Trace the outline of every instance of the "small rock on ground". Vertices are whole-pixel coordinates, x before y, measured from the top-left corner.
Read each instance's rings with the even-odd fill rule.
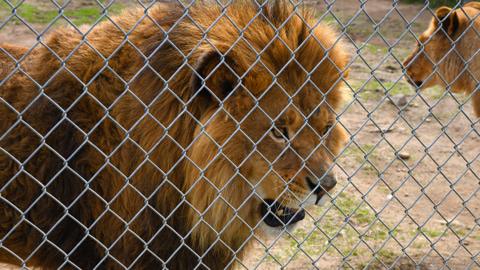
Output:
[[[410,159],[410,154],[406,152],[400,152],[398,155],[399,158],[403,160],[407,160]]]

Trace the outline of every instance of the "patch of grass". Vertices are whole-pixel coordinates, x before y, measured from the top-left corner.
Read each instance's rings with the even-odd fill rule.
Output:
[[[303,230],[304,234],[302,238],[298,231],[295,232],[295,237],[301,241],[304,241],[300,248],[306,251],[310,255],[317,255],[322,253],[327,248],[328,244],[328,237],[319,230],[315,229],[310,233],[309,231],[308,233]],[[322,230],[326,230],[331,231],[335,230],[328,221],[326,225],[321,226]],[[298,249],[298,245],[296,241],[292,239],[290,242],[290,249],[295,248],[293,249]]]
[[[399,255],[396,253],[390,250],[386,249],[382,249],[376,253],[376,255],[377,259],[378,259],[385,263],[390,263],[394,261]]]
[[[331,13],[326,14],[322,12],[322,13],[317,14],[317,18],[322,18],[322,22],[323,22],[329,25],[335,26],[339,26],[337,19],[330,14]]]
[[[368,83],[364,84],[364,82],[356,81],[349,83],[353,89],[360,98],[364,100],[378,100],[383,96],[387,94],[392,96],[397,94],[410,95],[414,94],[414,90],[407,83],[402,81],[394,82],[380,82],[372,78]]]
[[[384,241],[389,238],[391,233],[391,237],[396,237],[401,233],[401,229],[397,229],[391,230],[380,222],[376,222],[369,230],[366,234],[365,240],[366,239],[370,241],[373,240],[379,241]]]
[[[352,21],[350,21],[351,18],[345,18],[349,20],[348,26],[347,24],[346,27],[346,31],[350,36],[359,38],[364,39],[372,35],[373,32],[375,31],[368,16],[364,14],[360,14]]]
[[[340,158],[343,159],[348,159],[352,160],[356,164],[360,164],[362,171],[369,174],[373,174],[377,173],[377,169],[375,169],[374,164],[376,167],[379,161],[380,154],[378,150],[371,144],[365,144],[358,146],[353,144],[348,147],[345,150],[342,154]]]
[[[366,43],[361,50],[361,52],[366,51],[370,53],[371,54],[376,54],[374,55],[383,54],[387,54],[388,52],[388,48],[385,46],[381,46],[369,43]]]
[[[301,228],[294,231],[293,237],[289,241],[288,250],[282,251],[286,254],[293,254],[298,248],[298,243],[301,243],[301,248],[311,256],[317,256],[326,251],[332,255],[338,253],[334,246],[344,255],[357,256],[360,251],[353,249],[359,240],[359,235],[349,223],[367,225],[375,221],[375,214],[365,205],[361,203],[363,201],[354,199],[352,196],[342,193],[336,198],[335,203],[336,207],[332,207],[315,225],[319,228],[314,227],[310,230],[306,230]],[[373,235],[384,235],[389,232],[377,232],[377,225],[371,228]]]
[[[429,1],[431,7],[448,6],[453,7],[458,4],[459,1],[457,0],[433,0]],[[425,2],[425,0],[405,0],[406,3],[414,4],[412,3],[420,4],[424,4]]]
[[[90,24],[96,21],[99,17],[103,15],[104,11],[101,7],[87,7],[74,10],[70,10],[65,12],[66,16],[70,19],[77,25],[86,24]],[[107,10],[108,14],[113,15],[120,13],[124,6],[118,3],[113,3]]]
[[[46,24],[52,22],[57,17],[58,17],[61,11],[54,6],[47,8],[41,7],[27,3],[21,3],[16,9],[16,14],[28,23],[37,24]],[[68,10],[68,5],[62,16],[66,17],[76,25],[78,26],[84,24],[90,24],[94,22],[103,15],[104,11],[99,5],[95,6],[91,6]],[[123,9],[123,5],[114,2],[107,10],[108,14],[117,14]],[[0,2],[0,7],[3,11],[2,14],[7,14],[13,12],[12,7],[4,2]],[[16,23],[21,23],[18,19]]]
[[[464,237],[469,233],[468,229],[463,226],[456,224],[457,223],[452,223],[449,228],[451,231],[459,237],[463,238]]]
[[[402,94],[405,95],[410,95],[415,93],[411,86],[406,83],[402,81],[400,81],[396,83],[390,82],[386,82],[382,84],[389,90],[389,94],[392,95]]]
[[[448,98],[452,96],[452,95],[456,97],[455,98],[461,102],[466,102],[469,96],[462,93],[444,93],[449,90],[447,90],[442,87],[438,86],[434,86],[428,88],[424,90],[422,90],[422,95],[437,100],[443,98]]]
[[[394,256],[398,256],[388,246],[384,246],[384,242],[390,238],[390,234],[398,238],[403,232],[398,228],[392,231],[387,226],[376,220],[375,212],[367,206],[360,198],[356,198],[352,193],[345,192],[338,195],[335,201],[335,205],[322,210],[317,208],[312,210],[313,216],[322,216],[314,225],[307,225],[307,227],[301,227],[293,231],[292,235],[277,241],[269,252],[270,257],[266,257],[265,261],[271,265],[285,265],[295,258],[302,256],[306,256],[310,258],[317,258],[322,254],[326,253],[332,257],[344,257],[344,261],[349,261],[355,265],[358,265],[372,258],[365,254],[371,254],[371,248],[382,248],[376,255],[377,259],[385,260]],[[298,252],[299,248],[303,251]]]
[[[421,232],[429,238],[436,238],[442,235],[443,235],[443,231],[437,230],[436,229],[423,227],[423,228],[420,229]]]
[[[49,10],[42,10],[35,6],[31,4],[26,3],[22,3],[15,9],[17,16],[29,23],[37,23],[44,24],[49,22],[53,20],[57,15],[59,11]],[[0,7],[3,11],[2,13],[6,15],[13,12],[13,8],[5,2],[1,2]],[[12,3],[13,6],[16,7],[16,3]],[[21,23],[17,18],[17,23]]]
[[[361,208],[359,210],[358,208],[353,217],[355,221],[359,224],[367,224],[371,223],[374,218],[371,211],[369,209]]]
[[[392,191],[388,188],[384,182],[379,182],[379,184],[377,186],[377,190],[382,193],[385,194],[390,194]]]
[[[365,262],[359,265],[357,269],[384,269],[386,265],[387,266],[391,265],[400,255],[399,253],[393,251],[388,249],[382,248],[382,249],[376,252],[375,255],[375,259],[372,260],[368,262],[368,264]]]
[[[462,228],[456,228],[452,230],[456,233],[456,235],[462,238],[466,236],[468,232],[466,229]]]
[[[356,224],[367,225],[374,221],[375,217],[372,211],[360,202],[355,200],[351,197],[346,195],[347,194],[342,193],[337,198],[334,203],[344,215],[346,215],[350,222]]]
[[[291,258],[295,256],[295,252],[298,250],[298,246],[296,242],[293,240],[289,241],[295,243],[295,245],[291,245],[291,246],[287,248],[287,247],[282,248],[282,250],[275,250],[273,249],[268,251],[268,255],[263,259],[267,262],[276,264],[281,263],[279,264],[285,265]]]
[[[424,90],[424,94],[429,97],[433,99],[439,99],[443,97],[445,90],[438,86],[434,86]]]
[[[417,238],[413,243],[411,246],[413,248],[418,249],[422,249],[428,246],[428,242],[424,239],[420,238]]]

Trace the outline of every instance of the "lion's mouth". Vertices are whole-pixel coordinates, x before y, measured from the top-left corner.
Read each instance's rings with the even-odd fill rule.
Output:
[[[290,225],[302,220],[305,218],[305,211],[302,209],[294,209],[286,207],[275,201],[270,199],[266,199],[261,205],[261,213],[264,218],[263,220],[268,226],[273,227],[278,227]]]
[[[417,89],[421,89],[423,85],[424,82],[420,80],[416,80],[409,78],[407,78],[406,81],[413,87]]]

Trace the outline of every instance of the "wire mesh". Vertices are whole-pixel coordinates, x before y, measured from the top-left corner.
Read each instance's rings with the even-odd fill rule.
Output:
[[[449,9],[434,1],[341,0],[323,1],[246,1],[20,0],[0,1],[0,264],[0,269],[30,268],[51,269],[282,269],[480,269],[480,133],[480,2],[449,1]]]

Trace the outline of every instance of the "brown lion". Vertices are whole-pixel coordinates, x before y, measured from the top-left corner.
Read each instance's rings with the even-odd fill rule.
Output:
[[[342,82],[348,60],[344,46],[330,27],[317,23],[312,15],[280,0],[260,7],[253,1],[238,1],[223,9],[217,4],[195,4],[186,11],[180,5],[159,3],[147,10],[134,10],[103,22],[84,35],[72,29],[58,29],[33,50],[31,56],[10,79],[0,83],[0,262],[43,268],[157,269],[163,266],[172,269],[222,269],[231,267],[241,260],[253,238],[270,228],[282,229],[304,219],[304,206],[318,204],[337,183],[331,172],[333,161],[346,141],[346,133],[336,121],[336,113],[343,101]]]
[[[475,114],[480,118],[480,91],[479,87],[480,77],[480,2],[469,2],[461,8],[454,10],[448,7],[441,7],[436,10],[435,15],[431,20],[430,24],[427,30],[421,34],[418,40],[417,47],[403,63],[406,68],[407,76],[407,81],[417,88],[427,88],[436,85],[446,88],[455,93],[465,93],[472,96],[472,101]]]

